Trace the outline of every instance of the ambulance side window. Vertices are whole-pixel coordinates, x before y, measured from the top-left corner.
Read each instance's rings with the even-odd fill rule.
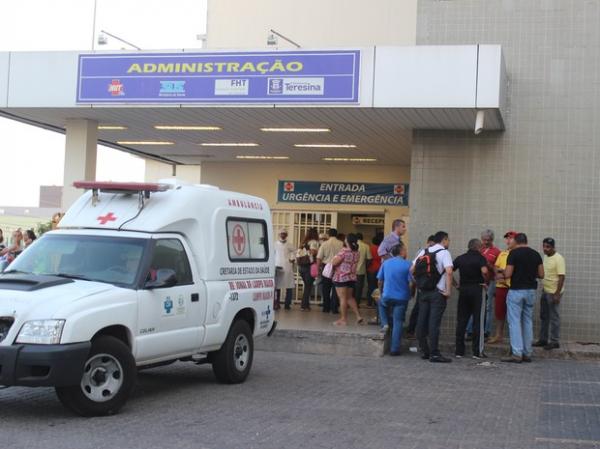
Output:
[[[268,238],[266,222],[263,220],[229,217],[226,222],[228,246],[228,253],[230,261],[235,262],[264,261],[268,260]]]
[[[153,280],[153,276],[158,269],[171,269],[175,271],[177,278],[177,285],[193,284],[193,278],[188,258],[182,243],[176,239],[160,239],[156,241],[147,281],[148,280]]]

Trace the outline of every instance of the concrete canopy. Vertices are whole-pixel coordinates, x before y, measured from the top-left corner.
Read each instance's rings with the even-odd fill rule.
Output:
[[[207,104],[76,104],[78,52],[24,53],[0,53],[0,115],[64,133],[67,120],[78,119],[94,120],[99,126],[110,125],[124,127],[119,130],[98,129],[98,141],[102,144],[160,161],[175,164],[199,164],[203,161],[233,161],[238,156],[288,157],[290,162],[307,163],[323,163],[323,157],[364,158],[374,159],[379,164],[409,164],[413,129],[473,130],[477,110],[486,110],[484,130],[502,130],[506,78],[500,46],[462,46],[370,47],[361,49],[360,98],[357,104],[349,105]],[[331,132],[315,133],[300,133],[262,132],[261,128],[327,128]],[[221,129],[210,131],[158,130],[155,125],[188,126],[213,126]],[[295,144],[345,144],[352,148],[298,148]],[[202,146],[208,143],[253,143],[257,146],[239,147]],[[145,145],[130,143],[139,141],[170,142],[163,145]]]

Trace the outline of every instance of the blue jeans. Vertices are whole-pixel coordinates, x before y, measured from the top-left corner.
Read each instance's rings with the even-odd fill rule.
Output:
[[[507,316],[509,328],[511,349],[513,355],[520,357],[524,355],[529,356],[532,354],[533,331],[533,310],[536,299],[536,290],[515,290],[511,289],[508,293],[507,298]]]
[[[401,338],[403,329],[403,325],[408,302],[407,300],[400,300],[388,298],[382,298],[379,302],[378,306],[382,326],[389,325],[388,312],[390,307],[392,310],[392,317],[393,321],[390,352],[399,352],[400,350]]]

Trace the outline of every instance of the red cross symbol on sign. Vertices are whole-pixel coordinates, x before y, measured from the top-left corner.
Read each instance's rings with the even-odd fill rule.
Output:
[[[400,184],[394,186],[394,194],[399,195],[404,195],[404,185]]]
[[[104,225],[106,224],[110,221],[116,221],[117,217],[111,212],[109,212],[109,213],[103,216],[101,216],[97,217],[97,220],[101,223],[99,224]]]
[[[243,229],[240,225],[235,225],[233,231],[233,235],[232,239],[234,251],[235,251],[236,255],[240,256],[244,254],[245,249],[246,241],[245,233]]]
[[[284,185],[284,191],[289,192],[291,192],[295,190],[295,184],[292,182],[286,182]]]

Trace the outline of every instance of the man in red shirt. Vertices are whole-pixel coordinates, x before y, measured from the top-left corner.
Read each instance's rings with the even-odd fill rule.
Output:
[[[492,305],[494,301],[496,286],[494,272],[495,274],[495,263],[501,251],[500,249],[493,244],[494,240],[494,232],[488,229],[482,232],[481,237],[482,244],[481,253],[487,261],[488,280],[488,285],[485,321],[485,337],[489,337],[491,332],[492,316]]]

